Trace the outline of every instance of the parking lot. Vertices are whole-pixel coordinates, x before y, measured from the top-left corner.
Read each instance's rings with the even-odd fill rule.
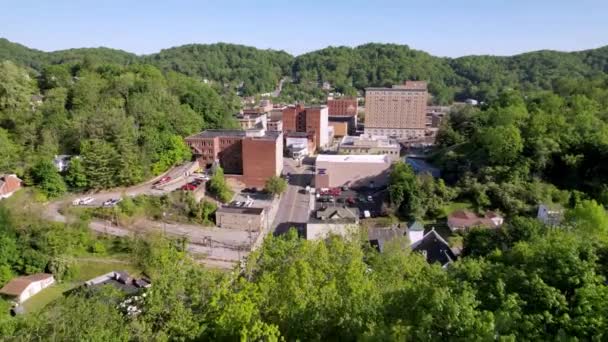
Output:
[[[362,216],[364,215],[365,211],[369,212],[371,217],[375,217],[382,216],[382,205],[388,195],[386,189],[349,189],[347,190],[340,190],[339,195],[316,195],[315,204],[315,209],[319,209],[325,206],[345,206],[358,208]]]

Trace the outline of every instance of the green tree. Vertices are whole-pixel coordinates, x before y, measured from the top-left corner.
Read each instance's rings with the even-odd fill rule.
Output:
[[[47,197],[52,198],[60,196],[67,191],[66,185],[63,179],[54,165],[51,161],[43,159],[36,163],[30,172],[33,182],[44,192]]]
[[[390,200],[393,206],[398,209],[400,215],[404,217],[417,218],[421,218],[424,212],[421,201],[420,190],[417,179],[412,170],[411,167],[403,162],[399,162],[394,164],[390,174],[388,191]]]
[[[276,176],[271,176],[273,177],[268,178],[265,184],[264,190],[276,196],[281,195],[287,188],[287,181],[284,179],[280,177]]]
[[[2,149],[0,149],[0,172],[9,172],[14,170],[17,165],[18,158],[20,149],[18,145],[13,142],[10,138],[7,131],[1,128],[0,129],[0,146],[2,146]]]
[[[523,142],[518,128],[514,126],[499,126],[497,127],[491,127],[484,130],[480,138],[480,141],[482,145],[486,150],[491,163],[498,164],[507,164],[513,162],[523,150]]]
[[[112,145],[102,140],[89,140],[83,142],[81,148],[81,153],[82,163],[85,170],[88,184],[89,187],[97,189],[107,188],[116,184],[115,182],[117,155],[116,151]]]
[[[593,200],[583,200],[572,209],[568,211],[566,217],[576,229],[581,231],[581,233],[588,234],[591,236],[599,237],[604,239],[608,238],[608,213],[604,207]]]
[[[88,185],[86,171],[83,164],[82,160],[79,156],[71,159],[65,177],[66,182],[71,188],[76,189],[85,189]]]
[[[225,203],[231,200],[233,196],[233,194],[226,182],[224,177],[224,173],[222,168],[218,166],[215,169],[213,174],[211,178],[207,184],[209,192],[214,195],[221,201]]]

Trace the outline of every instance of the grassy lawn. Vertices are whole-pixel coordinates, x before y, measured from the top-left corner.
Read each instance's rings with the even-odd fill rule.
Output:
[[[467,202],[452,202],[450,203],[444,207],[444,212],[446,216],[451,213],[458,210],[469,209],[472,207],[471,203]]]
[[[88,280],[111,271],[127,271],[129,274],[137,276],[141,274],[141,270],[131,263],[124,257],[113,255],[114,256],[102,257],[97,256],[88,258],[84,257],[80,260],[76,260],[76,266],[77,272],[75,278],[65,282],[57,283],[35,295],[25,302],[23,306],[26,313],[34,312],[38,311],[51,302],[61,297],[63,293],[81,285],[84,282]]]

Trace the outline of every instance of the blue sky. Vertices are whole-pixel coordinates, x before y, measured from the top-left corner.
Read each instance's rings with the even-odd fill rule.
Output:
[[[368,42],[387,42],[403,44],[441,56],[459,56],[473,54],[487,54],[508,55],[540,49],[579,50],[608,45],[608,0],[426,0],[327,1],[311,0],[289,1],[253,1],[235,0],[231,1],[179,0],[154,1],[104,0],[93,1],[41,0],[0,0],[0,36],[27,46],[47,51],[77,47],[107,46],[141,54],[153,53],[165,48],[191,43],[231,42],[266,48],[281,49],[293,54],[299,54],[332,45],[356,46]]]

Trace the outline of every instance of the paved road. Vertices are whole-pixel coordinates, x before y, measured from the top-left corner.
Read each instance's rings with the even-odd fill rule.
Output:
[[[305,225],[308,220],[310,209],[310,195],[304,192],[306,186],[312,183],[313,176],[309,165],[304,164],[301,166],[297,166],[297,162],[290,158],[285,158],[284,173],[291,173],[289,184],[287,190],[282,196],[275,219],[273,223],[275,234],[280,234],[285,232],[292,227],[296,227],[302,233]]]

